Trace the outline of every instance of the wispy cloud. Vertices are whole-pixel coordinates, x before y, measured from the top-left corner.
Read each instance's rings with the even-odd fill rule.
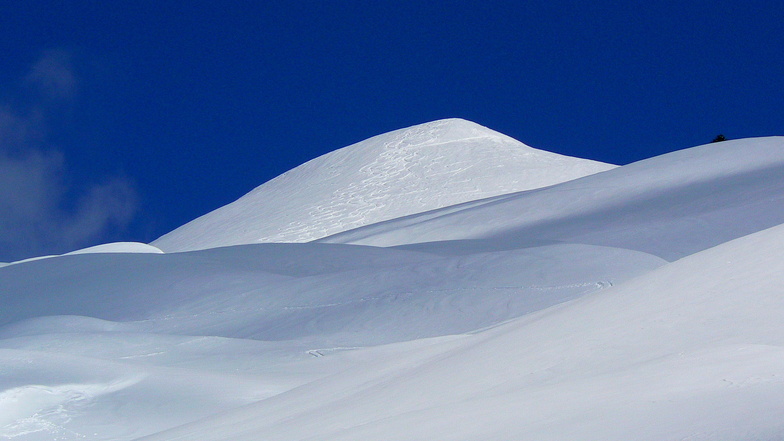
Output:
[[[68,101],[75,97],[77,85],[69,54],[64,51],[52,51],[44,54],[31,68],[23,80],[33,87],[36,97],[23,105],[0,104],[0,262],[44,254],[63,252],[99,241],[111,228],[122,229],[131,221],[136,211],[137,195],[130,180],[124,177],[116,177],[95,185],[78,195],[67,185],[68,170],[65,155],[47,142],[47,120],[57,116],[50,114],[56,111],[41,101],[54,99]]]
[[[51,50],[44,53],[31,68],[25,79],[29,83],[37,87],[40,92],[49,98],[54,99],[71,99],[76,95],[77,89],[77,83],[72,64],[71,55],[68,51],[62,50]]]

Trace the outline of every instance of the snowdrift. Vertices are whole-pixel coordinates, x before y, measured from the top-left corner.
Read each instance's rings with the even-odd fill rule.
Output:
[[[617,168],[536,151],[472,123],[449,119],[386,134],[318,158],[258,188],[240,200],[192,222],[150,245],[119,243],[0,267],[0,438],[19,440],[435,440],[629,440],[776,440],[784,438],[784,297],[780,288],[784,283],[784,137],[758,138],[700,146]]]
[[[783,272],[784,225],[704,251],[660,268],[624,284],[456,341],[434,342],[425,348],[402,345],[382,349],[356,368],[244,408],[145,439],[256,440],[326,439],[333,440],[491,440],[504,439],[549,440],[578,439],[606,440],[721,439],[780,439],[784,432],[784,330],[779,323],[784,315]]]

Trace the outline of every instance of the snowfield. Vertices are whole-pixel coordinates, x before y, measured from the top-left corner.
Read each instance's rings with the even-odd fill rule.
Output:
[[[0,439],[26,440],[568,440],[784,440],[784,137],[739,140],[701,146],[618,167],[543,152],[464,120],[443,120],[381,135],[317,158],[261,186],[239,200],[191,222],[150,244],[118,243],[0,266]]]
[[[639,250],[672,260],[781,223],[784,215],[784,137],[771,137],[715,143],[675,152],[546,188],[511,194],[406,217],[334,235],[321,241],[382,246],[406,245],[427,242],[461,241],[481,239],[494,249],[526,247],[551,242],[586,243]]]
[[[306,242],[347,230],[403,216],[506,193],[543,187],[613,168],[608,164],[563,156],[529,147],[509,137],[474,123],[459,119],[448,119],[420,125],[387,133],[329,153],[305,163],[260,186],[235,202],[207,214],[156,240],[152,244],[168,252],[193,250],[222,246],[268,242]]]
[[[404,439],[420,440],[519,439],[544,440],[782,439],[784,432],[784,333],[780,324],[784,311],[782,290],[784,227],[776,227],[669,264],[611,289],[594,292],[579,299],[461,339],[433,343],[428,347],[401,345],[386,349],[349,371],[238,410],[147,438],[151,440],[177,439],[242,440],[327,439],[331,440]]]

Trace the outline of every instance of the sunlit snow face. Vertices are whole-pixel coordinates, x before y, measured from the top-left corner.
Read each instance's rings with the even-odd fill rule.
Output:
[[[367,225],[440,208],[513,192],[543,187],[613,168],[609,165],[555,154],[531,148],[511,138],[465,120],[452,119],[432,122],[384,134],[324,155],[298,167],[262,185],[235,202],[206,215],[152,242],[167,252],[246,243],[273,242],[307,242]]]
[[[551,186],[390,220],[331,237],[336,242],[251,244],[166,254],[148,244],[118,243],[0,267],[0,436],[35,440],[132,439],[308,439],[319,433],[330,439],[440,439],[451,434],[460,439],[573,439],[588,430],[599,438],[656,440],[710,433],[725,439],[769,438],[781,428],[783,382],[781,333],[784,212],[769,203],[783,196],[781,138],[769,138],[685,151]]]

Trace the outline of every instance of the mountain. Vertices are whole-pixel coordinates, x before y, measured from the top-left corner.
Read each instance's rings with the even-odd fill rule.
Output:
[[[389,134],[331,153],[257,188],[246,197],[205,217],[225,220],[228,229],[210,228],[203,217],[151,245],[120,243],[0,266],[0,437],[18,440],[429,440],[767,440],[784,440],[784,329],[784,301],[780,288],[784,280],[784,137],[754,138],[695,147],[620,167],[598,165],[602,173],[564,174],[546,184],[542,176],[558,176],[567,164],[585,166],[583,159],[544,161],[549,154],[532,150],[526,163],[541,166],[537,174],[523,174],[531,186],[489,195],[480,191],[457,204],[435,207],[447,184],[424,185],[420,193],[405,193],[407,178],[389,181],[406,200],[428,202],[399,216],[352,229],[356,218],[349,209],[332,209],[334,233],[306,243],[258,243],[256,234],[232,237],[229,226],[255,226],[270,212],[294,213],[299,200],[306,206],[335,191],[323,179],[331,163],[341,170],[331,180],[356,179],[353,195],[379,195],[378,212],[393,213],[395,194],[382,195],[361,169],[380,149],[374,139],[403,139],[423,148],[428,162],[408,163],[406,170],[435,170],[449,165],[432,152],[446,146],[466,163],[503,163],[503,157],[481,162],[492,151],[520,152],[520,144],[489,143],[486,128],[450,119]],[[464,177],[498,185],[515,174],[488,176],[489,165],[465,171]],[[303,223],[324,221],[302,208]]]
[[[474,123],[459,119],[447,119],[390,132],[326,154],[297,167],[258,187],[238,200],[203,216],[157,239],[151,244],[167,252],[201,249],[232,245],[269,242],[306,242],[347,230],[403,216],[506,193],[543,187],[610,169],[614,166],[593,161],[568,157],[531,148],[509,137]]]
[[[431,242],[446,243],[454,250],[458,241],[482,240],[492,249],[518,248],[551,242],[584,243],[638,250],[672,260],[784,222],[784,137],[767,137],[709,144],[667,154],[561,184],[532,191],[514,193],[392,220],[323,238],[323,242],[361,244],[387,247]]]
[[[784,262],[779,251],[784,247],[784,226],[778,226],[692,255],[610,289],[598,291],[568,303],[462,338],[406,344],[372,350],[348,372],[330,376],[267,400],[150,437],[143,440],[197,439],[202,440],[411,440],[555,440],[574,439],[603,440],[780,440],[784,434],[784,331],[780,325],[784,312],[784,300],[780,287],[784,280]]]

